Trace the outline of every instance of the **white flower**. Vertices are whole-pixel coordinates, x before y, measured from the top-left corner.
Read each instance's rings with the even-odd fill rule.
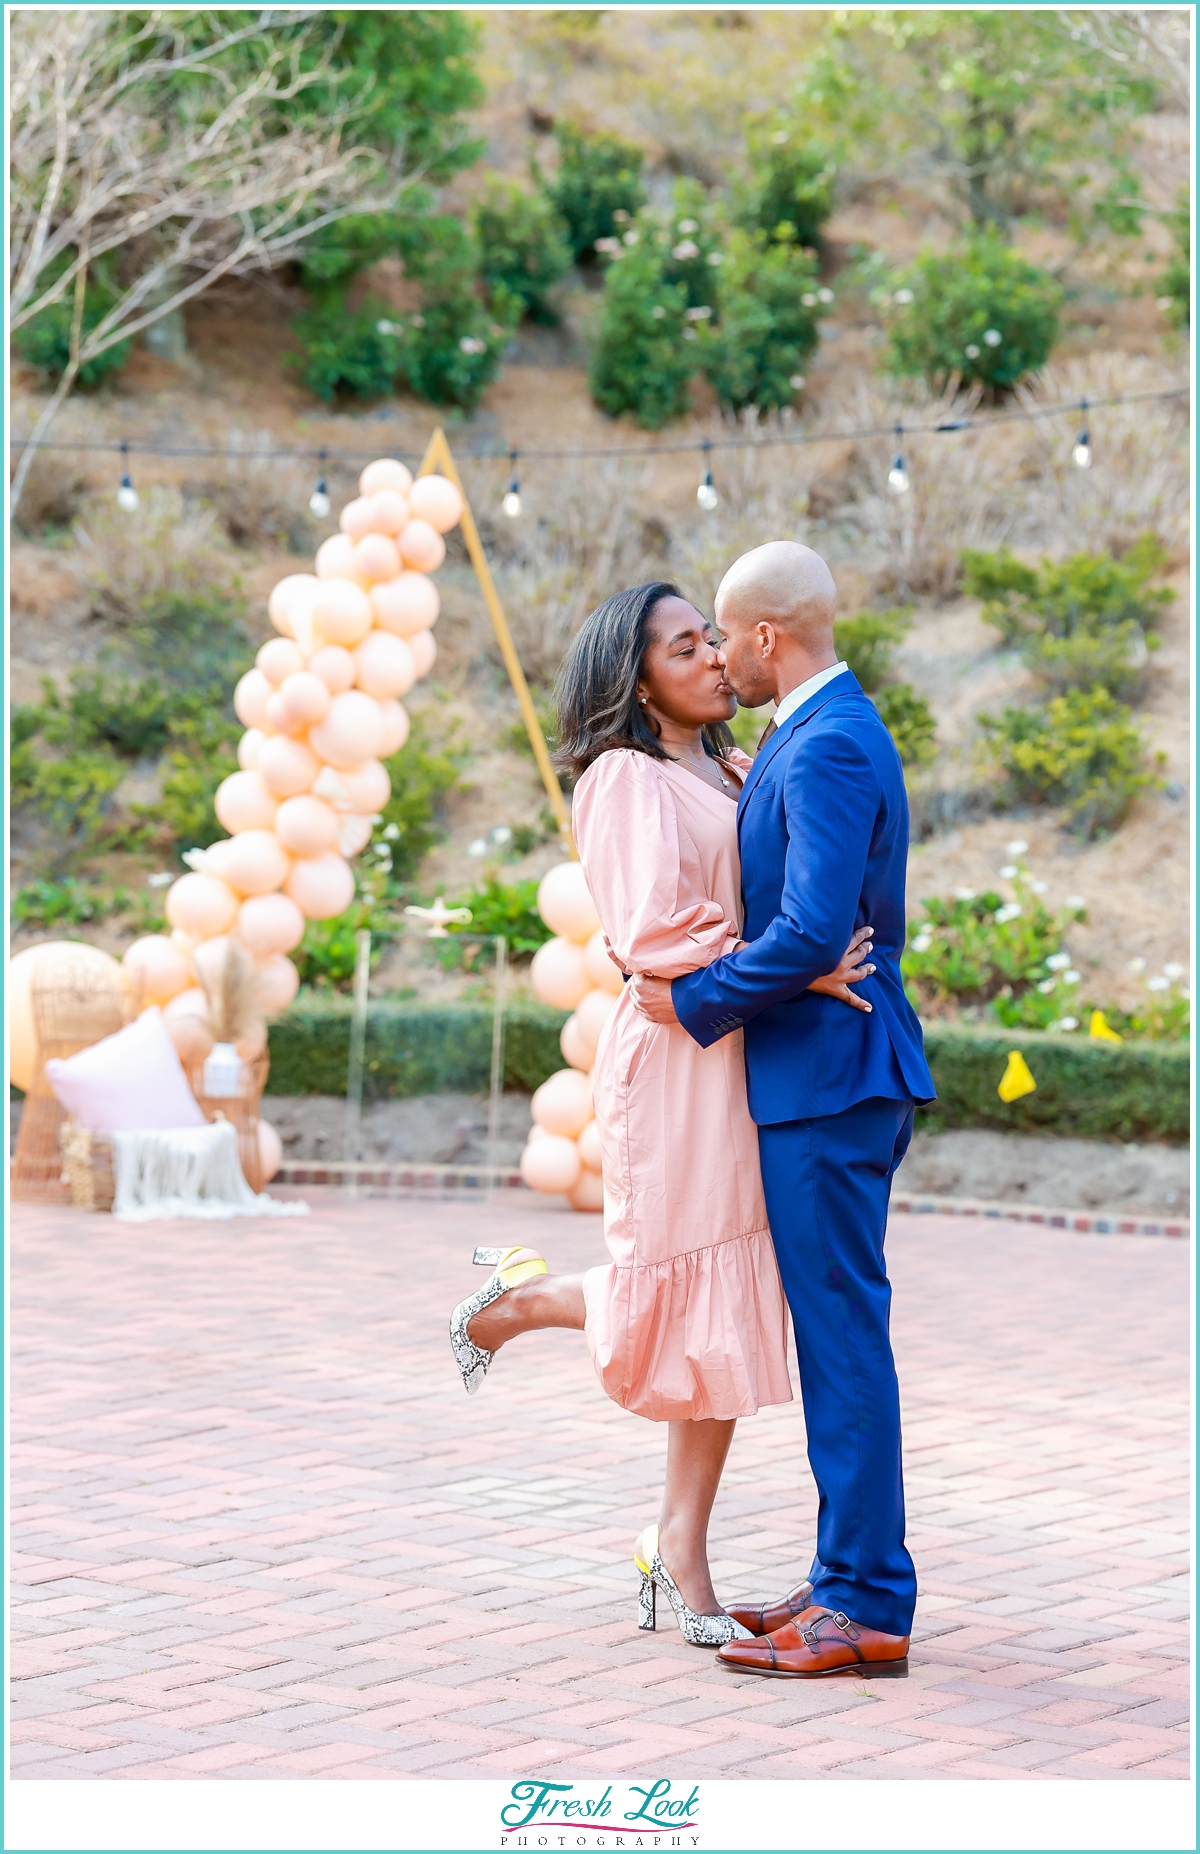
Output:
[[[463,336],[458,344],[462,352],[473,355],[486,352],[486,343],[476,337],[470,336]]]
[[[1063,972],[1063,980],[1064,984],[1073,985],[1078,985],[1081,981],[1081,974],[1077,969],[1071,968]]]
[[[375,325],[375,331],[382,336],[391,336],[398,332],[396,325],[387,319],[379,319]]]
[[[614,223],[623,224],[628,222],[630,215],[626,209],[618,208],[613,211],[612,216]]]
[[[175,878],[168,872],[157,872],[147,875],[147,884],[153,889],[165,888],[170,885]]]
[[[956,899],[963,901],[970,901],[976,898],[976,891],[970,888],[959,888],[956,892]]]
[[[1179,996],[1186,1000],[1190,1000],[1190,986],[1180,986],[1179,991]]]
[[[976,344],[968,344],[964,350],[965,357],[970,360],[974,360],[979,358],[981,350]]]
[[[1180,964],[1175,962],[1164,964],[1163,971],[1166,977],[1173,981],[1181,979],[1184,975],[1185,968]]]
[[[826,287],[822,287],[817,291],[818,300],[824,304],[831,304],[834,300],[834,292],[830,289]]]
[[[417,328],[424,328],[425,324],[425,318],[418,314],[414,314],[410,319],[410,326]]]
[[[789,377],[789,385],[795,390],[800,390],[806,385],[806,377],[802,374],[795,374]]]
[[[1039,880],[1035,880],[1030,884],[1032,892],[1040,896],[1048,892],[1048,885],[1045,881]]]
[[[694,258],[699,255],[699,247],[691,239],[685,239],[672,248],[672,256],[677,260],[682,261]]]
[[[811,307],[815,306],[818,300],[816,294],[810,292],[802,293],[801,301],[803,305],[807,307]]]
[[[772,141],[777,145],[781,145],[787,142],[789,138],[789,132],[785,129],[779,129],[772,134]]]
[[[687,308],[685,314],[687,320],[704,320],[710,318],[713,312],[710,305],[700,305]]]
[[[912,951],[919,953],[923,953],[929,950],[933,943],[932,935],[926,933],[921,933],[912,941]]]
[[[1048,995],[1054,991],[1057,981],[1052,977],[1039,982],[1036,988],[1039,993]]]
[[[1060,952],[1048,957],[1045,962],[1048,970],[1055,972],[1063,971],[1071,966],[1070,954],[1064,952]]]
[[[657,320],[665,317],[666,312],[664,306],[660,305],[656,305],[651,309],[652,317]]]
[[[1072,1031],[1078,1028],[1079,1019],[1069,1016],[1058,1020],[1049,1027],[1049,1028],[1064,1031]]]
[[[1131,973],[1138,974],[1144,972],[1147,963],[1145,959],[1141,957],[1136,957],[1128,961],[1127,968]]]
[[[619,239],[615,237],[602,237],[596,239],[594,247],[596,251],[609,255],[618,253],[621,248]]]
[[[467,847],[467,855],[474,857],[482,857],[486,855],[488,850],[488,845],[485,839],[479,838],[472,841]]]
[[[1152,978],[1147,981],[1147,989],[1156,993],[1168,990],[1170,987],[1170,982],[1168,978],[1160,975]]]
[[[907,288],[902,288],[893,293],[893,301],[899,305],[906,305],[911,304],[914,300],[914,294],[912,290]]]
[[[1080,911],[1086,908],[1086,903],[1085,898],[1080,895],[1073,895],[1066,897],[1064,906],[1071,910]]]
[[[1026,840],[1020,839],[1010,840],[1006,845],[1006,849],[1010,856],[1015,856],[1019,857],[1027,851],[1029,846]]]
[[[511,842],[513,835],[512,829],[504,824],[493,829],[491,836],[493,843],[502,846]]]
[[[1019,917],[1022,912],[1021,904],[1015,902],[1004,905],[996,911],[994,918],[997,925],[1003,925]]]
[[[1014,878],[1018,875],[1019,871],[1017,866],[1013,864],[1005,864],[999,871],[999,875],[1001,879],[1010,880]]]
[[[636,228],[632,228],[623,234],[623,239],[624,245],[632,247],[638,243],[640,235]]]
[[[719,252],[715,251],[710,253],[707,260],[711,266],[718,267],[723,261],[723,255]]]
[[[1162,296],[1156,299],[1156,306],[1163,311],[1170,309],[1173,305],[1173,298],[1169,296]]]
[[[681,234],[688,235],[695,233],[698,228],[698,223],[694,220],[689,218],[680,221],[678,225],[677,229]]]
[[[984,332],[983,340],[986,345],[992,348],[996,348],[1001,344],[1002,336],[1000,332],[994,329],[989,329]]]
[[[697,333],[694,327],[685,327],[682,333],[682,338],[689,341],[694,341],[698,339]]]
[[[395,841],[401,834],[399,825],[394,822],[387,824],[382,836],[389,841]]]

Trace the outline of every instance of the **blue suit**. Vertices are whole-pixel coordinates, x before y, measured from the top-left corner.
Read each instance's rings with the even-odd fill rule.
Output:
[[[899,961],[904,946],[908,811],[901,762],[876,709],[847,670],[802,703],[763,747],[745,781],[738,810],[746,947],[672,983],[672,999],[680,1022],[703,1047],[743,1027],[750,1111],[758,1127],[763,1181],[772,1234],[794,1325],[811,1464],[819,1495],[813,1602],[844,1611],[861,1624],[899,1635],[909,1634],[917,1585],[905,1545],[898,1392],[888,1330],[890,1296],[883,1251],[890,1181],[910,1139],[914,1103],[935,1098],[918,1021],[904,993]],[[870,1015],[806,987],[838,965],[855,927],[870,923],[876,973],[857,989],[874,1005]]]

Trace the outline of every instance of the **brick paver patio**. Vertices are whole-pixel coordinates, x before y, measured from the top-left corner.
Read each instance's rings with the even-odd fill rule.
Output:
[[[512,1192],[500,1203],[358,1200],[313,1191],[310,1219],[126,1226],[88,1214],[15,1207],[12,1236],[13,1770],[20,1777],[191,1778],[605,1776],[1165,1778],[1187,1776],[1187,1244],[1169,1239],[1085,1235],[934,1217],[893,1217],[894,1332],[905,1408],[910,1535],[922,1591],[907,1683],[789,1683],[734,1676],[672,1633],[638,1634],[630,1545],[656,1507],[665,1436],[603,1398],[578,1334],[543,1335],[505,1351],[476,1400],[462,1395],[444,1332],[450,1305],[483,1277],[468,1265],[473,1243],[536,1240],[556,1268],[583,1267],[601,1255],[600,1222]],[[807,1561],[815,1509],[797,1402],[742,1424],[714,1522],[716,1581],[726,1594],[778,1593]]]

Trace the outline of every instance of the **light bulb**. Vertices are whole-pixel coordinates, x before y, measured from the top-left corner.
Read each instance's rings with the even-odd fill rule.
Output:
[[[129,475],[125,474],[122,478],[116,497],[118,505],[124,512],[133,513],[138,509],[140,500]]]
[[[319,481],[309,501],[310,512],[316,519],[325,519],[331,513],[331,501],[327,491],[326,479],[322,477]]]
[[[1087,469],[1091,467],[1092,456],[1088,433],[1082,430],[1078,436],[1072,453],[1074,465],[1080,469]]]
[[[712,483],[710,474],[705,479],[697,488],[696,497],[699,506],[708,513],[715,510],[719,502],[719,496]]]
[[[888,474],[888,486],[893,493],[900,494],[906,493],[910,487],[909,478],[905,469],[902,456],[898,453]]]
[[[522,511],[522,504],[520,495],[514,483],[513,487],[507,492],[503,499],[502,506],[504,514],[512,519],[519,517]]]

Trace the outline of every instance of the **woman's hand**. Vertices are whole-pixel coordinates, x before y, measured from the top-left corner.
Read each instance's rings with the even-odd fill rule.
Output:
[[[876,969],[875,965],[858,963],[872,952],[871,936],[874,930],[868,925],[856,930],[840,962],[833,972],[814,981],[807,989],[837,998],[859,1010],[869,1013],[873,1007],[869,1002],[852,992],[849,987],[872,975]]]

